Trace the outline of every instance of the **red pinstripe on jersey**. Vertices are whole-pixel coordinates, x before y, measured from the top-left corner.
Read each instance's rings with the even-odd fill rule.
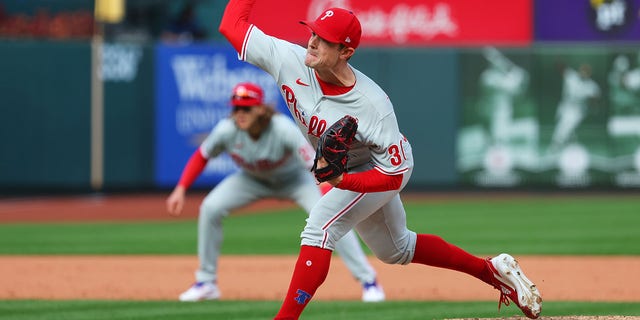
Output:
[[[328,228],[338,219],[347,212],[356,204],[366,195],[365,193],[361,193],[346,206],[334,216],[324,225],[323,224],[322,230],[326,230]],[[323,240],[321,246],[324,249],[327,241],[328,234],[324,231]]]
[[[246,59],[246,49],[249,36],[255,25],[251,24],[248,29],[244,37],[244,38],[241,51],[239,52],[239,56],[240,60],[245,61]]]
[[[389,171],[385,170],[381,167],[377,166],[374,166],[374,169],[386,175],[397,175],[405,172],[409,170],[408,168],[404,168],[400,170],[396,171]]]

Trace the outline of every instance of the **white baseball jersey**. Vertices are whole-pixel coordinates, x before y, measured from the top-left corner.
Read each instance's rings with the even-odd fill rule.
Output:
[[[357,192],[335,188],[325,194],[313,208],[301,236],[301,244],[334,250],[336,242],[355,228],[363,240],[380,259],[388,263],[407,264],[411,261],[417,237],[416,233],[407,229],[405,212],[399,194],[400,190],[406,186],[413,170],[413,159],[410,144],[400,132],[392,104],[384,91],[369,78],[351,66],[356,79],[355,85],[349,92],[338,95],[324,95],[314,70],[304,64],[306,49],[300,46],[265,34],[254,25],[250,25],[246,33],[239,58],[261,68],[273,76],[290,111],[299,128],[313,146],[317,146],[319,137],[330,126],[346,114],[358,119],[358,129],[349,153],[348,168],[350,172],[360,172],[374,169],[386,175],[402,175],[402,182],[399,189],[382,192]]]
[[[358,119],[358,128],[354,143],[350,149],[348,167],[351,169],[364,164],[369,164],[382,173],[392,175],[403,173],[413,166],[412,160],[404,152],[410,152],[406,138],[400,133],[392,104],[385,92],[369,78],[351,66],[356,78],[355,86],[347,93],[335,96],[328,96],[323,94],[313,69],[305,66],[306,48],[266,35],[254,25],[249,30],[243,46],[244,50],[240,54],[240,58],[261,68],[271,74],[277,82],[283,97],[294,119],[311,144],[315,147],[321,134],[333,123],[348,114]]]
[[[201,145],[200,150],[204,158],[213,158],[226,151],[236,164],[245,172],[258,179],[274,182],[286,181],[293,176],[298,175],[301,169],[306,170],[311,167],[315,152],[301,134],[293,122],[283,114],[274,114],[270,124],[262,133],[258,140],[253,140],[246,131],[237,128],[232,118],[222,119],[213,129]]]

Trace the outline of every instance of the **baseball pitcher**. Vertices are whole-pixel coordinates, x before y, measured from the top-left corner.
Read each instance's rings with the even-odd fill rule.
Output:
[[[375,255],[384,263],[404,265],[414,263],[450,269],[470,274],[501,291],[501,302],[515,302],[528,317],[538,318],[541,308],[541,297],[535,285],[528,280],[514,259],[508,253],[485,259],[474,256],[435,235],[417,234],[407,228],[405,211],[399,194],[410,178],[414,163],[410,144],[400,131],[393,106],[387,94],[372,80],[348,63],[359,45],[362,32],[360,23],[354,13],[344,8],[327,8],[313,21],[301,21],[311,32],[306,48],[268,35],[249,21],[255,0],[230,0],[226,8],[219,29],[239,53],[239,58],[261,68],[273,76],[299,128],[320,154],[316,156],[315,175],[318,180],[325,180],[334,186],[312,209],[301,236],[301,248],[285,298],[275,319],[298,319],[327,275],[332,253],[338,241],[354,228]],[[428,279],[415,279],[429,286]]]

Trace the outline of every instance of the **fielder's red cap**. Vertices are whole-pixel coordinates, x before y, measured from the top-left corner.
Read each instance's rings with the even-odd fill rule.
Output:
[[[321,38],[329,42],[342,44],[347,47],[356,48],[358,47],[360,40],[362,31],[360,22],[353,12],[349,10],[341,8],[329,8],[322,13],[315,21],[300,21],[300,23],[307,26],[316,34]]]
[[[256,84],[248,82],[244,82],[236,85],[233,89],[231,99],[231,106],[250,106],[261,105],[263,102],[263,91],[260,86]]]

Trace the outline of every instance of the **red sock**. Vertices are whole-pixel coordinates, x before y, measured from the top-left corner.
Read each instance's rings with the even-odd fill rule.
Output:
[[[331,260],[332,251],[327,249],[303,245],[300,250],[288,291],[280,310],[274,319],[298,319],[300,315],[318,288],[324,281],[328,273]]]
[[[417,263],[464,272],[477,278],[491,285],[492,277],[491,272],[488,268],[485,260],[481,258],[472,255],[460,248],[447,242],[439,236],[426,234],[418,234],[415,251],[412,263]]]

